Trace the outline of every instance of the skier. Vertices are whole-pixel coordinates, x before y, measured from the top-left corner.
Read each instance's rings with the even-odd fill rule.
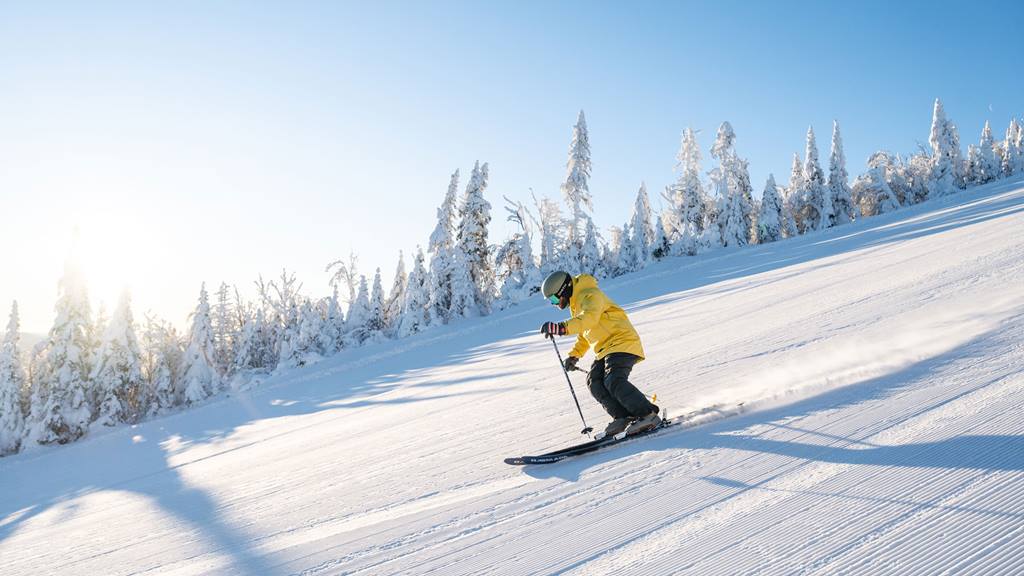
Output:
[[[545,322],[540,331],[546,337],[577,334],[577,342],[564,361],[564,368],[568,371],[576,370],[579,360],[591,346],[597,355],[588,374],[588,387],[591,393],[613,419],[605,428],[605,437],[614,436],[625,431],[627,435],[651,429],[661,424],[658,407],[650,402],[628,379],[633,366],[644,358],[640,338],[623,310],[598,288],[596,279],[592,275],[583,274],[573,277],[562,270],[550,274],[542,283],[542,293],[549,302],[563,310],[569,308],[572,317],[566,322]]]

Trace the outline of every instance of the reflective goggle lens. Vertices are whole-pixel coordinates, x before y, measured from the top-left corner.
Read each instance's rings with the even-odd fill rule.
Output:
[[[551,295],[547,298],[551,304],[555,305],[559,304],[560,298],[556,295]]]

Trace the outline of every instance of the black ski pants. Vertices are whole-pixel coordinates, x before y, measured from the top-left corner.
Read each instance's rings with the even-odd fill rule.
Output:
[[[592,364],[588,378],[588,386],[592,395],[613,418],[644,417],[657,409],[628,379],[633,366],[641,359],[637,356],[627,353],[612,353],[601,359],[597,360]]]

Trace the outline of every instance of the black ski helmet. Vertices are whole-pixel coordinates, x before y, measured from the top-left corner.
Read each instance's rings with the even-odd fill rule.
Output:
[[[572,292],[565,293],[566,286],[571,287],[572,281],[571,277],[566,271],[555,271],[548,275],[542,284],[541,290],[545,299],[550,299],[551,296],[566,297]]]

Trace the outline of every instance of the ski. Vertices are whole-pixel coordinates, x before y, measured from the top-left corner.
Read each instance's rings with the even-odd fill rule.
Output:
[[[516,465],[545,464],[557,462],[567,458],[591,452],[613,445],[652,434],[673,426],[681,422],[676,419],[663,420],[660,425],[648,430],[629,435],[620,435],[601,438],[544,454],[528,456],[512,457],[504,459],[505,464]]]
[[[660,425],[645,431],[629,435],[620,435],[597,439],[539,455],[531,455],[505,458],[504,463],[511,465],[528,465],[556,463],[565,459],[592,452],[638,438],[659,433],[668,428],[684,423],[688,423],[695,418],[714,413],[729,415],[742,412],[743,408],[743,402],[729,406],[717,405],[711,406],[674,418],[665,418]]]

